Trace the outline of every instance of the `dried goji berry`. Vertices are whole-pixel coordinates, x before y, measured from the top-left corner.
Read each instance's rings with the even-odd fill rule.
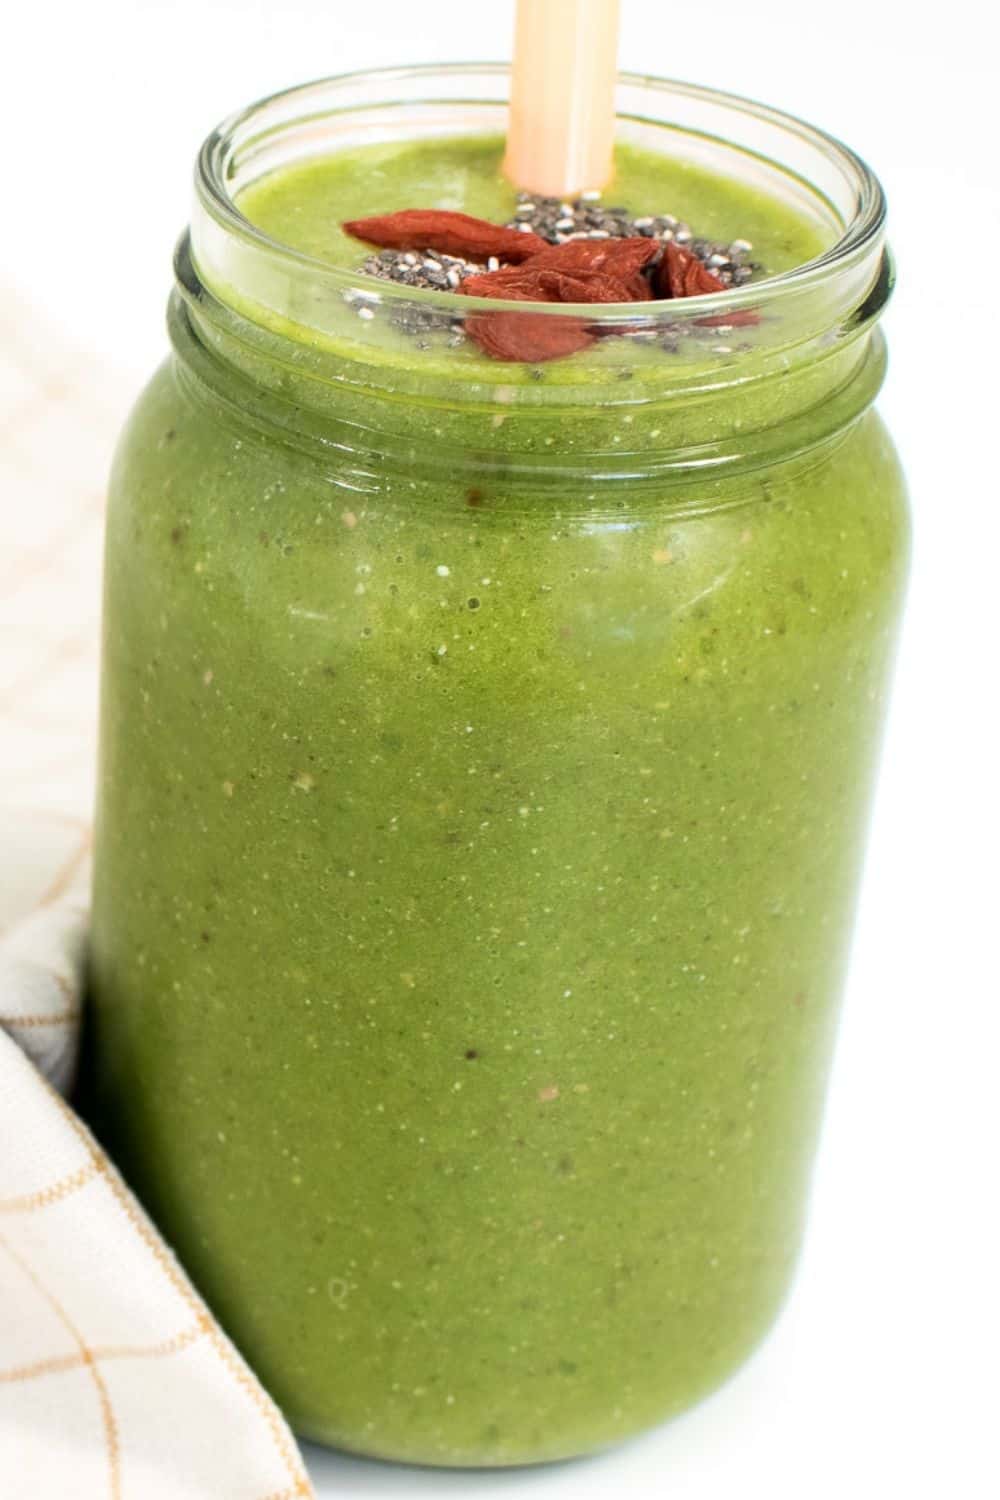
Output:
[[[527,268],[533,270],[540,284],[553,291],[555,300],[564,303],[619,303],[633,300],[628,283],[619,277],[599,272],[593,272],[583,275],[576,275],[562,271],[542,268],[536,271],[532,261]]]
[[[521,262],[545,249],[548,243],[532,233],[508,228],[462,213],[443,210],[408,209],[388,214],[347,221],[342,224],[344,231],[356,238],[381,247],[406,250],[428,250],[469,259],[482,260],[494,257],[513,263]]]
[[[491,297],[512,300],[532,300],[567,303],[613,303],[647,299],[652,295],[645,279],[637,272],[627,279],[599,271],[584,271],[573,273],[548,267],[538,267],[536,257],[523,265],[467,277],[457,289],[464,295]]]
[[[487,354],[498,360],[540,363],[572,354],[587,347],[594,342],[595,334],[578,319],[541,314],[510,312],[489,312],[466,319],[465,329]]]
[[[539,274],[529,263],[522,266],[505,267],[493,272],[477,273],[465,278],[456,289],[459,294],[508,300],[526,300],[549,301],[559,300],[557,296],[548,293],[544,284],[539,279]]]
[[[705,266],[693,253],[682,248],[672,241],[667,241],[658,276],[658,287],[661,297],[680,298],[707,294],[726,290],[725,283]]]
[[[724,282],[690,252],[672,242],[667,242],[664,248],[664,256],[657,273],[657,286],[661,297],[682,298],[716,293],[727,289]],[[695,319],[697,326],[706,327],[753,326],[760,322],[759,314],[751,309],[739,309],[728,313],[721,313]]]
[[[508,299],[569,303],[615,303],[636,300],[636,289],[620,278],[595,270],[576,275],[549,267],[537,267],[537,257],[525,265],[467,278],[458,289],[464,294]],[[572,354],[590,345],[597,334],[580,320],[525,313],[490,313],[467,318],[466,330],[488,354],[498,359],[538,363]],[[650,295],[644,279],[636,272],[631,280],[643,283],[643,297]]]
[[[643,237],[608,238],[600,240],[586,239],[570,240],[558,245],[548,246],[532,256],[530,263],[533,269],[552,268],[575,274],[589,272],[601,272],[626,280],[639,271],[655,257],[659,242]]]

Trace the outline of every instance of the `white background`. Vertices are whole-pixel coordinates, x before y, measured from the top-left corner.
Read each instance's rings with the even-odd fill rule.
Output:
[[[696,6],[626,0],[622,66],[700,81],[762,98],[834,131],[867,156],[887,186],[900,283],[886,321],[894,358],[882,403],[910,474],[917,528],[914,573],[850,985],[804,1261],[792,1304],[764,1350],[726,1389],[689,1416],[603,1459],[550,1469],[481,1475],[408,1470],[310,1452],[322,1496],[592,1496],[626,1484],[634,1494],[698,1500],[840,1500],[841,1496],[982,1498],[1000,1493],[1000,1469],[990,1435],[997,1424],[1000,1248],[994,1220],[998,1185],[998,739],[991,714],[997,694],[1000,481],[993,450],[1000,411],[1000,245],[995,48],[983,33],[988,11],[964,0],[946,7],[857,0],[808,6],[800,0],[719,0]],[[7,13],[0,50],[2,169],[0,281],[19,286],[48,323],[93,352],[95,382],[113,368],[140,382],[164,349],[162,318],[173,242],[187,214],[191,163],[201,138],[222,115],[261,94],[314,76],[375,64],[509,55],[510,0],[270,0],[93,0],[88,6],[52,0]]]

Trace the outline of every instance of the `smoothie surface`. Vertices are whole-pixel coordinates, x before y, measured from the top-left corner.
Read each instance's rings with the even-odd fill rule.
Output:
[[[271,238],[337,270],[356,272],[360,278],[372,247],[346,234],[340,226],[349,219],[414,207],[461,211],[501,224],[513,218],[518,195],[501,173],[502,138],[475,136],[364,145],[277,169],[247,186],[235,199],[240,212]],[[451,341],[440,327],[427,338],[403,330],[390,308],[380,308],[372,321],[360,322],[356,308],[345,306],[342,291],[321,292],[282,311],[266,296],[266,310],[241,303],[241,295],[226,287],[223,294],[281,338],[342,359],[379,368],[385,380],[411,395],[417,379],[426,398],[436,381],[448,400],[451,380],[503,379],[514,386],[600,385],[617,378],[623,362],[646,388],[678,378],[675,343],[601,337],[590,348],[539,365],[489,358],[472,339]],[[643,148],[619,146],[615,174],[601,201],[636,215],[670,214],[688,224],[694,237],[728,243],[738,238],[750,242],[755,282],[806,263],[830,248],[838,232],[770,193],[692,163]],[[721,360],[743,357],[729,346],[737,342],[704,328],[682,339],[685,362],[697,362],[714,375]],[[410,290],[407,299],[411,306],[448,307],[449,294]],[[642,303],[642,318],[658,314],[669,323],[670,302]],[[739,349],[753,348],[755,330],[743,328]],[[469,299],[455,298],[456,315],[468,309]],[[392,284],[371,277],[370,286],[385,289]]]
[[[248,219],[276,240],[335,266],[359,268],[368,248],[339,228],[343,221],[413,206],[459,211],[500,223],[512,219],[518,196],[501,171],[504,144],[501,137],[474,137],[417,142],[413,144],[379,143],[320,157],[264,176],[239,195],[238,206]],[[830,238],[792,209],[738,181],[647,149],[620,145],[616,153],[616,172],[602,199],[638,214],[670,213],[689,223],[696,236],[720,240],[749,239],[753,246],[753,257],[771,274],[790,269],[815,257],[828,247]]]

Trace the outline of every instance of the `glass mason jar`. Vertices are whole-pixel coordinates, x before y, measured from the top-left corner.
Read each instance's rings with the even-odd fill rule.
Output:
[[[199,163],[194,224],[178,248],[169,358],[140,399],[119,447],[110,496],[87,1093],[93,1119],[213,1308],[301,1433],[354,1451],[433,1464],[509,1465],[594,1451],[680,1410],[718,1384],[757,1344],[781,1305],[796,1258],[838,1007],[908,549],[904,483],[874,402],[886,361],[877,321],[891,287],[880,187],[858,157],[815,129],[745,100],[634,76],[620,80],[620,137],[753,182],[821,226],[831,248],[808,265],[712,299],[587,309],[605,332],[598,358],[552,363],[543,379],[441,340],[404,354],[386,332],[395,314],[457,320],[484,303],[379,282],[311,260],[256,231],[233,200],[264,171],[357,142],[503,131],[506,71],[488,65],[384,72],[323,82],[258,104],[208,139]],[[676,352],[648,356],[669,329]]]

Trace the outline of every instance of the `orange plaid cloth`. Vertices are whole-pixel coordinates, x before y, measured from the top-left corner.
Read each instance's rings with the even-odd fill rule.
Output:
[[[0,567],[0,1497],[4,1500],[282,1500],[314,1495],[295,1443],[280,1413],[219,1327],[106,1155],[62,1098],[72,1081],[79,1027],[88,894],[89,808],[92,788],[102,492],[111,448],[125,405],[100,365],[67,354],[42,335],[14,296],[0,294],[0,483],[4,500],[5,547]]]

